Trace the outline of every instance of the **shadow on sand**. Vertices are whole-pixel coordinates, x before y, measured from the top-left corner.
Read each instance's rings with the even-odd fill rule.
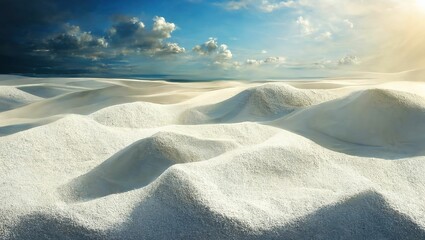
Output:
[[[163,203],[161,199],[153,198],[145,201],[135,208],[128,221],[120,227],[101,233],[76,224],[69,219],[51,217],[38,214],[25,217],[14,227],[12,239],[425,239],[425,230],[419,226],[407,216],[391,208],[382,196],[376,192],[368,191],[352,197],[340,203],[324,207],[311,214],[307,215],[288,225],[260,231],[252,231],[238,221],[214,212],[205,205],[181,206],[182,200],[178,200],[176,205],[171,206]]]

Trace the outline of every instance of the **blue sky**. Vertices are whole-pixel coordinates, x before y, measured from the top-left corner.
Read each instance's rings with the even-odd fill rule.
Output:
[[[369,70],[370,61],[379,58],[382,52],[392,52],[382,47],[391,39],[398,39],[392,34],[400,29],[390,28],[392,22],[399,22],[407,16],[425,15],[416,9],[418,1],[377,0],[372,2],[360,0],[258,0],[212,1],[200,0],[152,1],[98,1],[94,0],[76,1],[71,4],[65,1],[42,0],[38,1],[3,0],[0,17],[6,25],[0,32],[0,59],[8,63],[0,68],[1,73],[95,74],[128,75],[167,75],[197,79],[222,78],[286,78],[330,76],[352,71]]]

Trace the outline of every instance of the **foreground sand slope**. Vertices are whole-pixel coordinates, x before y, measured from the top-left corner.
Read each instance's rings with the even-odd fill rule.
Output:
[[[408,82],[409,75],[373,75],[375,79],[269,82],[228,82],[178,83],[116,79],[62,78],[32,78],[2,75],[0,82],[0,239],[354,239],[425,239],[425,84],[420,81]]]

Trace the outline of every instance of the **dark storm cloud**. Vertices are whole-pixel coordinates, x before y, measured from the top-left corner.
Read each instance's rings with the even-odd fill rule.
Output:
[[[136,18],[128,17],[117,17],[112,26],[105,30],[103,37],[91,33],[89,29],[82,29],[78,26],[66,23],[83,17],[103,2],[93,0],[75,1],[40,0],[36,1],[22,0],[0,0],[0,73],[58,73],[96,71],[100,69],[107,69],[109,63],[118,61],[120,57],[132,54],[138,54],[150,57],[163,57],[182,53],[186,51],[176,43],[165,42],[171,37],[171,33],[177,29],[176,25],[167,21],[162,17],[155,17],[151,27],[146,27],[144,23]]]
[[[0,72],[5,73],[22,72],[49,71],[48,69],[60,64],[59,62],[52,62],[50,57],[46,57],[45,55],[39,56],[33,52],[38,46],[42,37],[62,25],[66,21],[76,16],[81,16],[93,9],[99,1],[90,0],[82,1],[72,1],[40,0],[35,1],[27,0],[0,0]]]
[[[81,30],[79,26],[77,26],[66,24],[64,28],[64,32],[53,36],[45,40],[40,44],[39,49],[35,49],[34,52],[37,53],[50,55],[55,58],[60,57],[68,57],[72,56],[75,57],[86,58],[96,60],[107,55],[103,51],[108,47],[108,43],[105,38],[95,36],[89,32],[85,32]]]

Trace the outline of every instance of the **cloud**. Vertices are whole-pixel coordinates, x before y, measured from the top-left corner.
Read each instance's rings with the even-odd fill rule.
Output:
[[[220,4],[226,9],[229,10],[238,10],[249,7],[248,6],[250,1],[247,1],[242,0],[238,1],[230,1],[224,4]]]
[[[165,39],[171,38],[171,33],[176,29],[176,25],[165,21],[164,17],[155,17],[153,20],[153,25],[151,29],[147,29],[144,23],[137,18],[133,17],[120,16],[115,19],[115,23],[107,32],[107,36],[103,37],[94,36],[91,32],[82,31],[79,26],[66,24],[62,33],[56,34],[44,40],[34,51],[35,54],[43,55],[49,55],[54,58],[69,57],[76,57],[97,60],[101,58],[114,58],[120,55],[140,54],[153,57],[161,57],[184,53],[185,49],[176,43],[165,42]]]
[[[300,28],[301,33],[304,35],[308,35],[312,34],[315,30],[311,24],[309,20],[305,19],[303,16],[299,16],[296,22],[297,24]]]
[[[92,12],[98,2],[95,0],[79,1],[37,0],[39,1],[16,0],[0,0],[0,20],[1,24],[0,33],[0,66],[0,72],[5,73],[13,73],[34,72],[38,71],[45,66],[51,68],[61,63],[57,61],[52,62],[49,58],[35,56],[33,50],[40,47],[40,39],[43,39],[50,31],[59,29],[64,22],[75,17],[83,17]]]
[[[223,44],[221,44],[218,50],[216,58],[217,59],[221,61],[226,61],[232,59],[232,55],[233,56],[230,50],[229,50],[227,45]]]
[[[137,18],[123,16],[115,17],[113,24],[105,32],[104,36],[94,34],[90,31],[81,29],[79,26],[68,24],[62,24],[61,27],[54,28],[50,25],[46,23],[43,24],[48,31],[37,31],[45,34],[36,35],[33,39],[19,38],[9,38],[14,40],[6,43],[0,41],[0,61],[7,59],[6,64],[0,65],[0,72],[13,73],[23,73],[27,72],[36,73],[81,73],[97,71],[106,71],[111,69],[110,65],[119,66],[125,66],[121,61],[125,56],[129,57],[139,55],[148,58],[166,58],[184,53],[185,49],[176,43],[167,41],[178,27],[173,23],[168,22],[162,17],[155,17],[150,27],[148,27]],[[7,49],[10,53],[2,50]],[[41,20],[38,22],[43,22],[46,20]],[[24,34],[20,32],[19,36]]]
[[[327,31],[328,32],[324,32],[320,34],[320,35],[315,38],[317,40],[321,41],[328,40],[332,39],[333,34],[331,32]]]
[[[193,52],[200,56],[208,57],[209,58],[216,64],[221,64],[227,62],[232,59],[233,55],[226,44],[220,44],[219,46],[217,39],[215,38],[209,38],[207,41],[202,44],[197,45],[193,48]]]
[[[267,58],[263,60],[251,59],[247,59],[245,62],[246,65],[251,66],[269,65],[278,65],[282,64],[286,62],[286,58],[284,57],[267,57]]]
[[[266,64],[279,64],[284,63],[286,62],[286,58],[282,57],[269,57],[265,59],[264,62]]]
[[[261,60],[251,59],[247,59],[245,63],[250,66],[258,66],[262,64],[262,61]]]
[[[163,40],[170,38],[172,32],[176,30],[177,26],[173,23],[166,22],[165,18],[156,16],[153,20],[153,24],[152,29],[146,28],[145,24],[135,17],[120,17],[115,20],[115,24],[109,29],[107,38],[115,49],[124,54],[138,53],[153,56],[162,56],[166,55],[184,53],[185,49],[176,43],[167,43]]]
[[[244,9],[253,9],[268,13],[284,8],[294,7],[298,4],[295,1],[291,0],[284,1],[270,0],[233,0],[235,1],[230,1],[223,3],[217,4],[220,6],[226,9],[226,10],[233,11]]]
[[[107,48],[109,43],[102,37],[98,37],[93,35],[89,32],[82,32],[79,26],[66,24],[64,28],[65,28],[65,32],[46,39],[41,48],[35,50],[35,52],[49,52],[55,56],[72,56],[85,58],[96,59],[102,55],[102,49]]]
[[[361,63],[360,59],[356,56],[350,55],[346,55],[348,56],[343,57],[337,61],[337,64],[340,65],[357,65]]]
[[[196,45],[193,49],[193,51],[201,55],[209,55],[213,53],[218,49],[218,45],[217,40],[216,38],[209,38],[205,43],[198,45]]]
[[[275,1],[263,0],[259,6],[260,9],[265,12],[272,12],[279,9],[284,8],[293,7],[297,4],[295,2],[291,0],[289,1]]]
[[[354,27],[354,25],[350,20],[346,19],[342,21],[344,22],[344,23],[348,28],[353,29]]]

